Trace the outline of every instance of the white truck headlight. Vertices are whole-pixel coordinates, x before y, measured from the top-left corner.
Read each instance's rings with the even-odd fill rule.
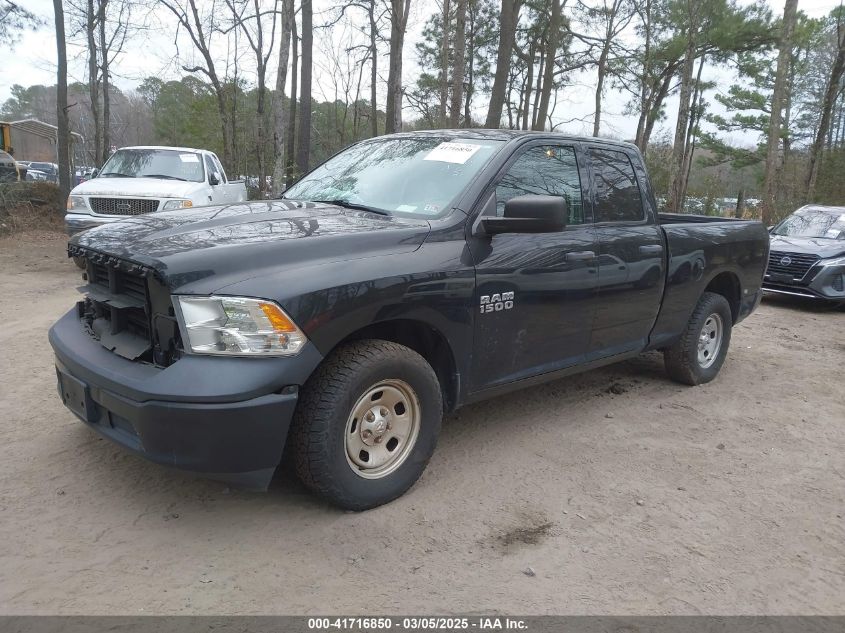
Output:
[[[292,356],[297,354],[307,341],[306,336],[275,302],[261,299],[217,296],[206,297],[174,296],[187,350],[197,354],[245,356]]]
[[[167,200],[162,208],[162,211],[176,210],[185,208],[189,208],[193,206],[192,200],[186,199]]]
[[[67,211],[77,211],[88,212],[89,210],[84,198],[81,196],[74,196],[72,195],[68,197],[67,206]]]

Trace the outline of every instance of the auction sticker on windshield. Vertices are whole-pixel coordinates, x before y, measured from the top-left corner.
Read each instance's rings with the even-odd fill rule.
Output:
[[[444,142],[435,147],[424,159],[426,161],[436,161],[460,164],[466,163],[482,146],[466,143]]]
[[[195,163],[199,162],[199,157],[195,154],[179,154],[180,158],[182,162],[188,162]]]

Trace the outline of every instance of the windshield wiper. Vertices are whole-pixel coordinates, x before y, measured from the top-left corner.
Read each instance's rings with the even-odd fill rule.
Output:
[[[385,210],[361,204],[355,203],[341,199],[335,199],[331,200],[314,200],[314,202],[336,205],[347,209],[360,210],[379,214],[381,215],[390,216],[391,214]]]
[[[100,177],[106,177],[110,176],[119,177],[133,178],[136,176],[127,174],[116,172],[107,172],[99,174]]]
[[[155,178],[172,179],[170,180],[188,181],[184,178],[162,174],[143,174],[143,177]]]

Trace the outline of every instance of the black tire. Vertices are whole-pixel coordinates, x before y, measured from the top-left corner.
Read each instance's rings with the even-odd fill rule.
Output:
[[[664,361],[666,370],[670,378],[678,382],[689,385],[698,385],[712,381],[719,372],[723,364],[730,344],[732,324],[732,316],[730,307],[726,299],[721,295],[706,291],[700,299],[680,339],[672,346],[664,350]],[[717,315],[721,320],[722,328],[721,341],[712,361],[705,368],[699,360],[698,346],[699,340],[706,323],[712,315]]]
[[[86,258],[79,256],[73,256],[72,258],[75,265],[79,268],[83,270],[87,269],[87,262]]]
[[[421,356],[405,346],[381,340],[360,340],[340,347],[329,356],[307,382],[301,393],[291,430],[291,440],[297,475],[305,486],[342,509],[360,511],[388,503],[405,493],[420,477],[433,453],[441,427],[443,408],[441,388],[435,372]],[[357,473],[347,456],[345,433],[353,408],[372,386],[386,380],[399,380],[412,388],[419,404],[418,433],[403,462],[392,472],[376,479],[365,478]]]

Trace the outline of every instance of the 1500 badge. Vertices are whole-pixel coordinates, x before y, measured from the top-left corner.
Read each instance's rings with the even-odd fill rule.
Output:
[[[514,292],[507,292],[503,293],[498,293],[490,295],[482,295],[480,298],[480,313],[482,314],[512,309],[514,305]]]

